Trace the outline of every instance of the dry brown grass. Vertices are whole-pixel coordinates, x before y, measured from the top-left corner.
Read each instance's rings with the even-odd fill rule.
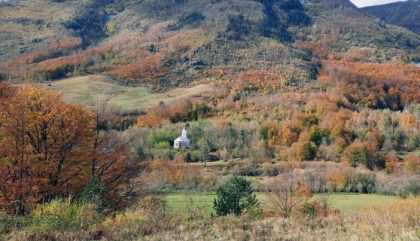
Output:
[[[345,217],[338,215],[334,215],[329,217],[316,219],[294,218],[273,218],[256,221],[250,221],[244,218],[240,219],[232,217],[219,218],[210,223],[205,224],[199,222],[186,226],[181,226],[174,230],[147,237],[143,237],[137,240],[338,240],[379,240],[383,241],[406,240],[419,240],[420,236],[419,232],[420,226],[420,198],[410,198],[394,204],[370,208],[358,216]]]

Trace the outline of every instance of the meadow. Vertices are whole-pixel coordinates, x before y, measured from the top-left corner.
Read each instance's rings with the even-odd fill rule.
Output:
[[[394,196],[371,194],[338,193],[333,193],[329,194],[317,194],[313,196],[313,200],[327,199],[332,209],[338,209],[342,213],[346,215],[355,215],[360,213],[370,206],[378,206],[390,204],[394,202],[402,200],[400,197]],[[164,197],[167,203],[167,212],[175,214],[184,213],[193,208],[201,209],[206,217],[210,217],[213,212],[214,214],[213,204],[216,194],[212,192],[204,193],[175,193],[165,194]],[[261,192],[256,194],[263,208],[265,205],[266,194]]]
[[[205,84],[196,86],[189,88],[178,88],[172,89],[166,92],[155,92],[147,87],[134,87],[116,84],[111,78],[103,75],[88,75],[90,76],[76,77],[42,84],[43,86],[51,89],[60,91],[64,100],[73,103],[78,103],[87,106],[94,106],[99,103],[104,103],[128,112],[139,111],[143,111],[155,106],[159,105],[159,103],[171,103],[179,99],[186,98],[191,98],[204,94],[212,89],[211,85]]]

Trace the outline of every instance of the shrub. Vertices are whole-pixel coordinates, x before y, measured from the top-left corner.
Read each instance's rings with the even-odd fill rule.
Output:
[[[361,164],[369,168],[371,168],[371,164],[367,147],[362,143],[358,141],[354,142],[344,150],[343,157],[352,167],[356,167],[360,165]]]
[[[304,181],[304,176],[297,172],[289,173],[282,174],[278,176],[271,182],[267,185],[267,203],[270,210],[275,216],[279,214],[286,217],[290,216],[294,212],[300,210],[309,200],[312,194],[309,188]]]
[[[0,241],[3,234],[4,235],[9,233],[13,230],[17,228],[20,228],[26,224],[28,219],[27,218],[22,216],[16,217],[11,216],[9,215],[5,212],[2,212],[0,209]]]
[[[348,178],[347,187],[348,191],[352,192],[367,193],[373,193],[375,192],[376,180],[376,176],[373,174],[369,174],[359,173],[352,177]]]
[[[420,156],[417,156],[416,154],[412,154],[405,157],[405,168],[410,171],[416,173],[420,173]]]
[[[385,171],[387,174],[391,174],[396,168],[397,167],[399,162],[398,157],[394,154],[388,154],[385,158]]]
[[[241,40],[251,34],[251,22],[244,17],[243,15],[238,15],[240,16],[229,16],[229,24],[227,27],[225,35],[228,39],[235,40]]]
[[[314,159],[317,152],[317,146],[312,142],[302,142],[304,143],[298,142],[300,143],[296,143],[297,147],[297,158],[300,160],[312,160]]]
[[[420,193],[420,184],[419,179],[409,179],[411,180],[407,180],[407,181],[402,188],[402,189],[399,194],[400,196],[405,197],[409,196],[410,195],[419,195]]]
[[[99,228],[106,238],[105,240],[136,240],[142,236],[161,232],[175,224],[176,220],[170,220],[165,215],[166,202],[157,196],[146,196],[140,201],[138,206],[117,214],[104,220],[99,226]]]
[[[322,140],[324,136],[320,129],[316,128],[314,128],[310,133],[309,140],[314,143],[318,146],[322,143]]]
[[[40,205],[35,208],[31,214],[31,223],[28,228],[31,233],[38,234],[43,234],[54,231],[76,231],[87,230],[100,220],[100,217],[95,208],[93,204],[86,204],[75,202],[70,198],[53,200],[52,202]]]
[[[149,142],[151,147],[158,148],[165,148],[169,147],[178,136],[180,134],[175,131],[171,130],[158,130],[160,131],[153,132],[149,137],[148,143]]]
[[[237,176],[232,176],[225,185],[221,186],[217,191],[217,197],[214,201],[214,207],[217,216],[224,216],[229,214],[233,214],[237,216],[241,215],[245,210],[254,210],[251,212],[256,213],[257,211],[252,209],[259,209],[259,203],[256,197],[252,190],[251,183],[245,179]]]
[[[315,217],[316,215],[316,211],[314,203],[306,202],[308,203],[305,203],[301,209],[301,212],[306,215],[310,217]]]
[[[338,192],[343,191],[348,181],[348,178],[349,174],[348,170],[342,169],[343,168],[338,168],[338,169],[328,172],[325,178],[329,186],[332,190],[330,191]]]
[[[87,204],[94,204],[98,211],[105,211],[106,208],[109,207],[110,203],[107,203],[104,197],[105,191],[106,193],[106,188],[100,183],[97,177],[95,177],[83,188],[80,195],[78,199],[80,203]]]

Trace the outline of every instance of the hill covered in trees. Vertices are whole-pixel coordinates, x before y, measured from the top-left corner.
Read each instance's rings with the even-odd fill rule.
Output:
[[[317,51],[332,52],[345,52],[360,47],[376,49],[372,61],[386,61],[395,58],[406,61],[418,58],[420,37],[407,31],[383,23],[362,13],[348,1],[312,1],[284,0],[280,1],[262,0],[228,1],[174,1],[149,0],[139,1],[75,1],[55,1],[38,0],[32,4],[22,1],[0,7],[3,12],[0,26],[6,34],[3,35],[6,52],[1,54],[2,59],[8,58],[0,66],[1,78],[17,82],[24,80],[36,81],[55,80],[68,77],[102,72],[125,84],[152,86],[156,88],[169,88],[197,81],[216,79],[231,79],[244,72],[262,72],[269,78],[276,78],[276,86],[293,85],[316,78],[318,64],[314,59],[313,51],[308,51],[308,45],[317,46]],[[19,18],[26,10],[32,13]],[[45,6],[37,12],[32,10]],[[47,16],[57,16],[50,20]]]
[[[418,20],[420,13],[420,1],[416,0],[408,0],[410,1],[405,1],[376,6],[362,8],[362,12],[363,11],[369,14],[377,17],[390,24],[392,24],[406,28],[414,32],[415,33],[420,34],[420,24]]]

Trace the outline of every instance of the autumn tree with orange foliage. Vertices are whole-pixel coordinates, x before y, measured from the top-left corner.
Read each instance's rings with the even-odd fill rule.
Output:
[[[127,167],[121,151],[116,151],[115,145],[108,145],[113,139],[109,138],[101,139],[95,136],[95,127],[97,128],[92,112],[77,105],[67,104],[60,100],[58,93],[34,87],[22,87],[16,89],[13,94],[0,99],[0,206],[5,207],[10,213],[21,215],[28,213],[33,205],[39,202],[49,201],[54,198],[70,195],[77,195],[89,182],[94,176],[99,178],[101,182],[111,193],[118,186],[123,184],[121,176]]]
[[[100,105],[93,111],[93,119],[95,124],[89,146],[89,152],[87,155],[90,169],[89,173],[90,181],[97,181],[100,186],[106,189],[106,193],[102,193],[107,199],[118,200],[120,197],[120,193],[125,187],[122,183],[128,183],[132,177],[137,175],[139,168],[139,163],[131,157],[125,141],[120,132],[114,130],[110,130],[109,123],[113,120],[114,116],[111,109],[104,105]]]
[[[90,130],[94,127],[91,114],[81,107],[74,105],[67,105],[58,100],[58,94],[31,87],[22,87],[10,98],[3,100],[0,105],[0,120],[2,127],[0,131],[1,140],[0,147],[1,166],[0,203],[7,206],[17,214],[26,214],[31,205],[43,199],[48,199],[60,194],[67,194],[81,188],[86,181],[87,177],[83,162],[81,158],[87,151]]]

